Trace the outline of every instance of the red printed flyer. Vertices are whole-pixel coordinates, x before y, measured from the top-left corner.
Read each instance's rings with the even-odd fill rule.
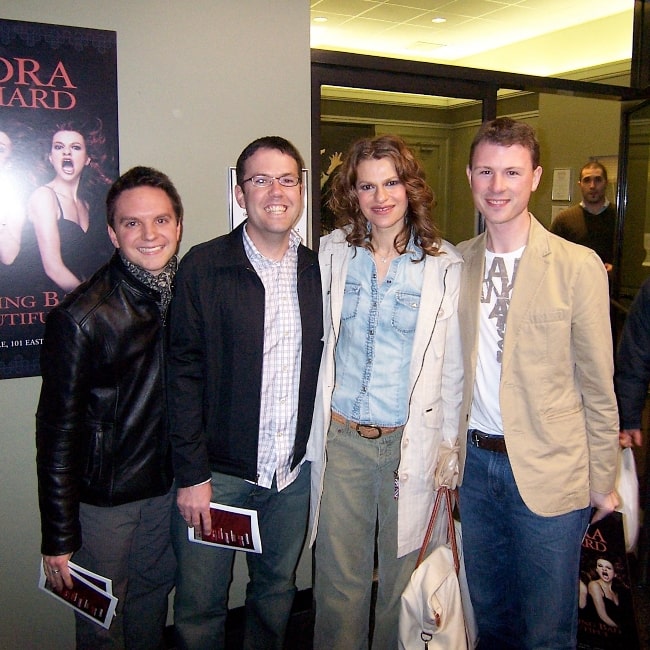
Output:
[[[246,509],[211,503],[210,507],[211,513],[212,529],[210,535],[204,535],[200,528],[188,528],[188,537],[190,541],[220,547],[256,553],[262,553],[262,548],[257,514],[255,510]]]
[[[45,575],[42,562],[40,562],[40,571],[39,588],[45,592],[89,619],[107,629],[109,628],[112,622],[118,600],[110,591],[112,588],[111,581],[70,563],[70,571],[73,582],[73,589],[65,587],[60,591],[55,590]]]

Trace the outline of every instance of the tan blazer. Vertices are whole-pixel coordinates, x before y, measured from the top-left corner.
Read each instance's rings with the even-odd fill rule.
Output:
[[[613,384],[613,359],[607,275],[602,262],[593,251],[551,234],[531,214],[531,227],[527,246],[520,261],[506,323],[500,389],[500,406],[509,458],[520,494],[528,507],[541,516],[557,515],[589,506],[589,491],[608,493],[614,489],[618,440],[618,416]],[[471,406],[477,357],[479,310],[486,238],[484,233],[457,246],[466,261],[462,273],[459,309],[462,336],[465,378],[459,435],[461,446],[461,480],[464,467],[468,423]]]

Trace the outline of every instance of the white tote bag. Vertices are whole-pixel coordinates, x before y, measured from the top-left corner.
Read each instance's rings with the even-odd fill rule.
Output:
[[[399,622],[399,650],[469,650],[475,647],[477,640],[477,630],[468,590],[462,559],[462,541],[459,524],[453,520],[450,490],[444,487],[439,489],[429,524],[415,569],[402,595]],[[444,496],[446,507],[446,518],[449,544],[440,544],[424,559],[440,508],[440,502]],[[453,530],[456,534],[449,534]]]
[[[619,497],[620,504],[617,510],[622,513],[626,547],[628,553],[635,552],[639,531],[639,487],[634,455],[631,448],[620,449],[616,485],[616,491]]]

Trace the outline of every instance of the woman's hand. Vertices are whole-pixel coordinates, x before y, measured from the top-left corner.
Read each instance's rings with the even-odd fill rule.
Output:
[[[459,448],[457,442],[452,443],[448,441],[443,440],[440,446],[439,451],[438,460],[435,472],[435,490],[444,485],[452,490],[456,489],[459,475]]]

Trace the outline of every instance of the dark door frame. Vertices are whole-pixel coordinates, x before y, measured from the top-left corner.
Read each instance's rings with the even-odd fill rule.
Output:
[[[625,218],[628,200],[629,153],[630,137],[630,121],[636,112],[650,105],[650,100],[629,102],[622,106],[619,145],[619,156],[617,176],[617,191],[616,195],[617,211],[617,221],[615,241],[615,261],[613,273],[611,280],[611,296],[620,306],[621,296],[621,287],[622,281],[621,272],[623,249]]]

